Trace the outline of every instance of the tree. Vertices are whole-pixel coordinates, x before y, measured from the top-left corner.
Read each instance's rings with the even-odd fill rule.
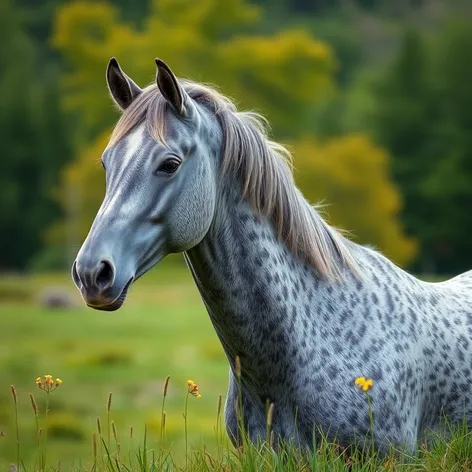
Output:
[[[429,78],[429,66],[421,38],[417,32],[407,31],[397,55],[382,77],[373,87],[374,106],[370,120],[376,141],[387,148],[395,157],[392,163],[394,180],[400,185],[405,203],[404,221],[408,230],[413,234],[421,234],[421,230],[427,225],[428,216],[427,201],[421,189],[431,163],[430,145],[432,138],[431,120],[435,114]]]
[[[139,30],[119,20],[119,11],[109,4],[80,2],[66,4],[58,11],[53,42],[67,63],[69,72],[64,79],[65,105],[78,116],[81,123],[80,139],[88,142],[116,121],[116,116],[108,98],[104,84],[104,71],[110,56],[116,56],[135,81],[141,84],[150,83],[155,75],[153,60],[157,55],[167,61],[178,75],[193,78],[199,81],[216,83],[227,94],[237,99],[242,108],[252,108],[262,112],[267,116],[279,136],[294,136],[309,128],[308,112],[331,87],[335,62],[329,47],[301,30],[282,31],[272,36],[263,36],[254,33],[262,15],[259,9],[241,0],[202,0],[196,9],[192,0],[160,0],[154,2],[143,29]]]
[[[472,75],[472,64],[470,60],[470,52],[472,48],[472,22],[454,18],[446,23],[442,33],[431,43],[432,57],[431,77],[433,82],[434,98],[437,113],[431,125],[435,135],[430,145],[431,153],[435,158],[430,160],[431,171],[424,184],[423,191],[429,202],[430,214],[430,224],[427,229],[428,248],[434,255],[437,266],[444,271],[459,271],[471,269],[472,263],[472,245],[470,235],[472,231],[472,217],[470,211],[472,207],[472,90],[470,86]]]
[[[1,219],[0,240],[3,249],[0,269],[22,269],[27,266],[31,258],[42,246],[41,232],[58,214],[58,206],[54,204],[51,198],[51,189],[56,183],[60,165],[67,160],[69,150],[64,128],[64,121],[60,111],[54,73],[47,67],[37,68],[35,45],[25,32],[21,19],[9,2],[1,2],[0,7],[0,41],[10,47],[1,49],[0,56],[0,88],[2,92],[2,105],[0,109],[0,139],[2,143],[2,158],[0,162],[0,187],[1,191],[0,208]]]
[[[405,203],[402,217],[408,233],[419,239],[421,249],[414,269],[425,271],[454,272],[464,270],[472,265],[469,232],[472,228],[472,220],[469,215],[472,204],[472,154],[472,90],[470,86],[472,67],[468,58],[472,44],[472,35],[469,21],[452,21],[441,28],[443,32],[427,42],[416,32],[408,31],[405,35],[398,53],[384,71],[367,86],[362,97],[369,106],[357,111],[357,122],[363,123],[364,129],[372,132],[375,141],[389,150],[393,157],[392,162],[393,178],[401,190]]]

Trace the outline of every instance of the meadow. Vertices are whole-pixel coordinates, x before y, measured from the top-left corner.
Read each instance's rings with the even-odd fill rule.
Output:
[[[166,263],[143,278],[131,290],[126,303],[119,311],[111,313],[91,310],[83,304],[68,274],[21,277],[5,277],[0,280],[0,372],[0,429],[6,435],[0,438],[0,464],[14,462],[16,453],[14,426],[14,415],[10,384],[16,386],[19,402],[19,421],[22,458],[26,464],[33,458],[36,448],[34,418],[28,393],[34,393],[41,414],[45,407],[45,394],[36,387],[35,379],[46,374],[61,378],[63,383],[50,397],[48,456],[52,464],[60,459],[63,464],[90,458],[92,433],[96,428],[96,416],[105,416],[108,394],[112,392],[112,417],[125,446],[132,425],[137,437],[142,437],[146,422],[149,445],[158,437],[160,428],[162,389],[166,376],[171,375],[166,404],[168,441],[179,456],[184,449],[184,425],[182,415],[188,379],[193,379],[200,387],[202,397],[189,403],[189,444],[213,443],[218,396],[226,393],[228,370],[226,359],[190,275],[183,262],[179,264]],[[77,306],[69,309],[48,309],[40,306],[39,299],[45,290],[58,287],[75,297]]]
[[[291,447],[277,456],[266,443],[256,447],[247,447],[242,454],[230,446],[217,415],[219,396],[226,393],[228,370],[225,356],[192,280],[184,264],[174,259],[163,263],[133,286],[122,309],[111,313],[94,311],[84,306],[68,274],[33,275],[26,277],[5,276],[0,279],[0,433],[0,469],[5,470],[17,460],[15,409],[11,386],[15,386],[18,403],[18,432],[22,470],[41,470],[40,456],[46,453],[45,470],[141,470],[265,470],[432,470],[472,470],[472,438],[465,428],[457,428],[449,440],[441,440],[431,450],[424,449],[416,459],[401,457],[387,459],[371,454],[362,461],[354,456],[348,459],[336,446],[325,443],[317,445],[319,453],[307,458]],[[58,288],[70,294],[76,303],[73,308],[45,308],[40,304],[41,295],[53,288]],[[36,378],[46,375],[61,378],[63,383],[49,395],[49,415],[45,422],[46,394],[35,385]],[[43,445],[38,455],[37,430],[29,393],[34,395],[37,404]],[[162,431],[161,413],[164,382],[170,375],[165,406],[165,442],[160,442]],[[187,382],[190,378],[198,384],[201,398],[187,395]],[[183,415],[186,398],[188,402],[186,435]],[[97,433],[97,417],[101,418],[102,440]],[[109,419],[106,405],[112,392]]]

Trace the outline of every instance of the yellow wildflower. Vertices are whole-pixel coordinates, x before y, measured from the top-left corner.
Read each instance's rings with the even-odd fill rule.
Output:
[[[58,378],[54,381],[52,375],[45,375],[43,380],[39,376],[36,380],[36,384],[38,388],[48,393],[54,390],[59,387],[62,383],[62,380]]]
[[[197,384],[191,380],[188,380],[187,385],[188,383],[188,392],[197,398],[201,398],[201,394],[199,392],[199,388]]]
[[[355,384],[362,390],[366,392],[370,390],[373,386],[373,380],[371,379],[369,379],[363,376],[360,377],[359,377],[355,380]]]

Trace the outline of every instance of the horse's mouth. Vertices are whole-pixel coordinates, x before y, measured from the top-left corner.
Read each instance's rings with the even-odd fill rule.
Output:
[[[119,296],[112,303],[104,305],[97,305],[87,304],[87,306],[96,310],[107,311],[115,311],[119,309],[123,304],[126,298],[129,288],[134,280],[133,276],[127,283]]]

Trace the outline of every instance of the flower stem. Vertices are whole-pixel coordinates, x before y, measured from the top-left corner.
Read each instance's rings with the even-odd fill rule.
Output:
[[[49,402],[49,398],[50,390],[46,391],[46,408],[45,413],[44,434],[44,452],[43,457],[42,470],[44,470],[46,466],[47,452],[47,448],[48,426],[48,422]]]
[[[373,460],[375,455],[374,436],[374,429],[373,414],[370,395],[367,391],[366,394],[368,405],[369,419],[371,431],[371,439],[372,445],[371,443],[372,453],[372,458]]]

